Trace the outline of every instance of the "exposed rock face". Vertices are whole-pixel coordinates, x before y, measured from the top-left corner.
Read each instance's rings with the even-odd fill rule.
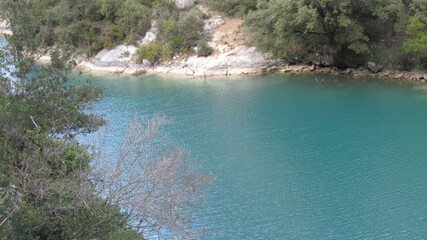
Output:
[[[132,45],[119,45],[112,49],[104,49],[101,51],[93,58],[91,60],[94,64],[102,66],[122,66],[126,65],[131,62],[132,57],[135,53],[137,51],[137,47],[136,47]]]
[[[9,28],[9,22],[5,20],[0,19],[0,29],[3,30],[8,30]]]
[[[172,62],[156,64],[145,59],[141,65],[132,64],[132,56],[137,52],[137,46],[130,46],[120,45],[112,49],[105,49],[98,53],[96,57],[81,63],[87,69],[97,71],[104,71],[117,73],[140,74],[145,72],[197,76],[231,76],[271,72],[278,63],[273,60],[269,60],[266,54],[257,51],[255,47],[245,47],[242,29],[243,20],[239,18],[228,18],[214,13],[211,18],[205,21],[205,26],[203,30],[203,34],[212,34],[212,39],[209,45],[213,48],[214,52],[211,56],[205,57],[192,56],[186,59],[177,56]],[[155,41],[157,33],[156,24],[152,23],[153,27],[137,45],[143,45]],[[194,0],[175,0],[176,4],[181,8],[186,8],[194,5]],[[203,11],[211,15],[209,11],[201,6],[197,6]]]
[[[147,44],[155,41],[157,37],[158,31],[156,27],[155,28],[156,22],[153,22],[152,25],[153,27],[148,31],[143,39],[139,41],[138,42],[139,45],[145,45]]]
[[[194,6],[194,1],[192,0],[175,0],[175,2],[179,9],[180,7],[181,9],[190,7]]]
[[[382,71],[384,67],[383,65],[380,65],[373,62],[368,62],[366,67],[367,67],[368,70],[372,73],[378,73]]]
[[[214,30],[224,24],[225,22],[224,18],[222,16],[218,15],[219,16],[215,16],[206,21],[206,23],[203,29],[203,34],[205,35],[213,33]]]
[[[239,75],[262,73],[262,68],[270,66],[274,66],[276,62],[272,60],[267,60],[265,54],[258,52],[255,47],[239,47],[225,54],[221,54],[207,57],[201,57],[193,56],[185,60],[175,64],[156,66],[153,70],[160,73],[177,74],[182,74],[194,76],[209,76],[214,75],[218,76],[221,75],[225,76],[232,75],[234,76]]]
[[[143,59],[143,64],[145,67],[149,67],[153,66],[153,63],[146,59]]]
[[[9,27],[10,27],[9,22],[6,20],[0,19],[0,34],[4,34],[11,35],[12,33]]]

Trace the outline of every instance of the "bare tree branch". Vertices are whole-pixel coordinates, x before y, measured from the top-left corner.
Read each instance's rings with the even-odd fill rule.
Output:
[[[116,155],[107,153],[101,149],[98,153],[88,177],[99,195],[108,203],[119,207],[127,213],[128,225],[145,236],[154,237],[169,236],[177,239],[188,238],[192,233],[187,225],[190,220],[190,215],[183,207],[202,198],[204,187],[212,182],[212,177],[197,169],[195,163],[188,160],[189,154],[179,148],[165,148],[162,143],[159,128],[166,123],[171,122],[164,116],[158,115],[146,122],[136,121],[131,123]]]

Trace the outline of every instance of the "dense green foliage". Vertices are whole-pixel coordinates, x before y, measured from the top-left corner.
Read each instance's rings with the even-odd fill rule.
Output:
[[[309,63],[321,65],[342,67],[363,65],[368,61],[375,61],[383,64],[398,65],[404,68],[425,67],[426,53],[427,0],[376,0],[372,1],[356,0],[271,0],[245,1],[225,0],[213,1],[207,0],[208,4],[216,9],[229,14],[242,16],[246,18],[246,24],[251,37],[252,43],[264,50],[272,53],[275,57],[298,63]]]
[[[121,43],[134,44],[144,37],[146,33],[151,27],[152,22],[157,22],[157,27],[159,31],[159,42],[162,46],[162,59],[170,59],[175,55],[189,52],[197,45],[196,41],[206,40],[206,36],[202,35],[204,14],[198,10],[180,11],[173,0],[98,0],[94,1],[78,0],[32,0],[28,1],[3,1],[2,6],[6,14],[10,13],[9,9],[23,9],[20,14],[25,13],[26,16],[16,16],[8,15],[2,16],[12,22],[13,32],[18,31],[19,27],[30,24],[27,28],[31,30],[31,38],[38,39],[36,47],[47,49],[51,47],[64,46],[73,47],[78,54],[94,55],[104,48],[111,48]]]
[[[149,60],[147,61],[154,62],[160,60],[160,59],[162,56],[162,49],[161,45],[157,42],[153,42],[151,43],[146,44],[148,45],[143,45],[138,49],[136,54],[137,58],[136,59],[136,63],[141,64],[142,64],[144,59]]]
[[[141,239],[145,236],[175,235],[190,236],[185,224],[189,215],[183,213],[182,207],[199,198],[208,179],[184,160],[184,150],[165,151],[164,155],[155,156],[147,147],[151,137],[156,136],[156,129],[168,120],[164,117],[159,117],[146,124],[133,124],[125,136],[123,146],[129,147],[118,157],[104,156],[99,150],[80,145],[75,140],[78,135],[92,133],[105,123],[90,111],[91,105],[101,97],[100,90],[90,86],[89,82],[77,84],[69,79],[70,71],[75,65],[73,58],[75,51],[85,46],[92,52],[121,42],[139,39],[150,25],[145,22],[151,16],[144,13],[149,8],[162,24],[175,21],[178,31],[171,29],[161,39],[163,46],[157,42],[147,45],[147,51],[140,53],[146,58],[154,60],[165,56],[164,49],[172,49],[169,56],[193,47],[200,38],[201,24],[199,15],[195,13],[181,14],[171,0],[148,1],[140,0],[115,1],[111,0],[89,1],[36,0],[30,1],[3,0],[0,4],[2,16],[9,20],[13,34],[7,37],[8,45],[0,48],[0,239],[66,239]],[[47,46],[52,62],[46,65],[35,64],[34,59],[45,53]],[[177,33],[179,41],[173,39],[172,33]]]
[[[251,42],[263,50],[270,52],[276,57],[291,62],[343,67],[356,67],[365,64],[369,61],[401,67],[406,69],[426,67],[427,9],[427,0],[376,0],[372,1],[356,0],[203,0],[212,8],[229,14],[241,16],[245,18]],[[203,35],[203,19],[207,16],[196,10],[179,10],[173,0],[98,0],[94,1],[74,0],[32,0],[28,1],[4,1],[3,5],[5,9],[16,8],[23,9],[26,16],[4,16],[19,25],[25,25],[32,31],[28,37],[39,39],[42,46],[47,47],[58,45],[71,46],[92,56],[104,48],[110,48],[122,43],[135,43],[145,35],[152,22],[156,22],[159,34],[157,41],[161,48],[160,53],[150,59],[167,60],[179,55],[189,53],[196,49],[200,50],[197,54],[201,56],[209,55],[211,51],[204,42],[210,39]],[[137,57],[139,62],[147,51],[141,48]]]
[[[211,55],[213,52],[214,51],[212,47],[211,47],[204,41],[199,41],[197,45],[197,56],[201,57],[205,57]]]
[[[32,33],[31,29],[15,28],[16,33],[8,39],[11,44],[6,48],[0,49],[0,195],[0,239],[141,239],[140,235],[128,228],[126,218],[117,207],[107,204],[96,195],[93,187],[84,177],[89,170],[91,157],[86,148],[77,144],[73,138],[78,134],[91,133],[104,123],[97,116],[87,113],[88,107],[102,95],[98,89],[87,86],[77,87],[70,85],[66,74],[69,68],[73,66],[68,60],[65,48],[52,53],[52,65],[43,66],[34,64],[32,46],[37,46],[38,39],[32,38],[26,39],[27,35]],[[21,20],[18,12],[12,12]],[[26,49],[25,54],[19,49]]]
[[[249,14],[247,20],[248,26],[257,33],[255,37],[263,48],[271,51],[277,56],[292,61],[310,62],[325,65],[351,66],[361,64],[374,53],[374,48],[380,41],[396,36],[393,26],[399,22],[399,15],[404,11],[404,5],[400,0],[377,1],[369,1],[347,0],[343,1],[327,0],[309,0],[305,1],[289,0],[275,0],[267,2],[259,2],[257,11]]]
[[[170,18],[166,20],[161,21],[159,25],[159,39],[163,44],[165,48],[165,57],[171,57],[176,54],[189,51],[192,47],[196,46],[197,42],[201,39],[200,33],[203,29],[203,23],[202,18],[203,14],[199,11],[195,10],[196,11],[191,11],[178,19]]]
[[[33,32],[33,37],[40,39],[41,47],[51,47],[55,45],[67,45],[72,46],[81,51],[90,55],[97,53],[101,48],[110,48],[116,45],[124,42],[133,43],[144,35],[151,25],[152,1],[148,0],[95,0],[91,1],[81,0],[33,0],[29,1],[4,1],[3,8],[8,9],[16,8],[24,10],[26,15],[25,24],[30,24]],[[5,16],[17,25],[16,16]]]
[[[51,49],[52,65],[36,65],[33,58],[39,54],[39,47],[47,44],[49,34],[56,34],[35,20],[40,16],[49,16],[59,10],[65,16],[54,20],[59,27],[61,22],[69,23],[68,14],[73,15],[73,11],[62,11],[66,8],[85,5],[86,1],[81,1],[72,7],[64,2],[55,9],[48,10],[42,6],[51,4],[57,1],[37,1],[38,7],[27,1],[1,1],[2,12],[10,21],[14,35],[8,37],[9,46],[0,49],[0,239],[142,239],[141,235],[129,228],[126,216],[115,206],[107,204],[95,193],[95,189],[85,176],[90,168],[91,157],[85,146],[80,146],[74,139],[76,135],[94,132],[104,124],[103,120],[87,112],[92,104],[101,96],[100,90],[86,85],[78,87],[71,85],[67,73],[74,66],[67,47]],[[69,26],[88,29],[96,26],[82,22],[77,22]],[[75,36],[73,31],[66,33]],[[59,31],[60,27],[53,30]]]
[[[427,69],[427,0],[415,0],[411,2],[410,8],[411,16],[405,33],[410,37],[403,43],[403,48],[405,52],[407,57],[406,59],[409,64],[413,66],[420,66]]]
[[[115,207],[107,205],[92,192],[92,187],[81,178],[89,168],[90,156],[84,147],[78,145],[73,139],[76,134],[94,132],[103,122],[94,115],[83,113],[88,106],[100,96],[99,90],[87,87],[64,86],[67,80],[57,68],[36,66],[21,59],[16,66],[22,66],[18,72],[12,72],[13,78],[3,75],[1,79],[0,104],[1,111],[0,118],[0,219],[5,221],[0,228],[1,239],[139,239],[138,235],[127,228],[125,216]],[[22,72],[26,64],[31,73]],[[121,238],[116,238],[116,236],[128,236]]]
[[[257,1],[258,0],[219,0],[221,1],[215,0],[204,0],[207,4],[215,10],[221,11],[226,13],[230,15],[236,15],[243,16],[249,12],[249,11],[254,10],[256,9]]]
[[[158,29],[158,35],[155,43],[141,46],[136,55],[136,62],[140,64],[144,58],[150,61],[157,61],[161,60],[166,61],[171,59],[175,56],[192,52],[195,47],[202,46],[207,46],[206,40],[208,40],[209,36],[203,34],[203,28],[204,24],[203,19],[208,17],[199,10],[195,9],[181,13],[176,7],[165,6],[164,4],[155,5],[155,11],[158,17],[158,21],[157,25]],[[212,52],[205,51],[205,55],[208,55]]]

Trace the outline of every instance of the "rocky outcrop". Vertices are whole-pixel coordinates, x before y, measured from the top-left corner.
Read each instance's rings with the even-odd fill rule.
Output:
[[[132,56],[136,53],[137,49],[138,48],[132,45],[119,45],[111,49],[104,49],[98,53],[95,57],[90,59],[91,62],[96,65],[103,66],[124,66],[130,64],[132,61]]]
[[[132,57],[137,52],[137,46],[132,46],[120,45],[112,49],[105,49],[100,52],[93,58],[81,61],[80,64],[84,69],[93,71],[121,73],[136,75],[141,73],[185,75],[190,76],[230,76],[262,73],[278,62],[268,59],[266,54],[257,51],[255,47],[249,47],[245,46],[241,27],[243,23],[243,19],[225,17],[211,12],[204,6],[197,6],[204,12],[212,17],[205,21],[205,26],[203,30],[203,34],[212,35],[212,41],[208,44],[215,50],[211,56],[203,57],[192,56],[185,58],[179,56],[175,56],[173,61],[164,63],[157,64],[144,60],[142,65],[133,64]],[[144,45],[156,40],[157,31],[153,22],[153,27],[137,45]],[[194,1],[175,1],[181,7],[188,7],[193,5]]]
[[[151,72],[157,72],[167,74],[175,74],[204,77],[213,76],[232,76],[262,73],[264,68],[270,66],[274,66],[277,61],[269,60],[267,59],[265,54],[258,52],[255,47],[240,47],[226,53],[207,57],[202,57],[192,56],[185,60],[175,63],[168,63],[156,66],[148,71]]]
[[[400,71],[396,70],[388,69],[381,68],[381,72],[374,73],[370,70],[362,67],[356,68],[338,69],[334,67],[320,67],[312,65],[289,65],[285,64],[278,67],[273,68],[275,71],[285,73],[307,74],[311,73],[316,74],[343,75],[348,75],[357,78],[378,78],[387,80],[407,82],[417,84],[427,84],[427,72],[418,70],[407,72]]]
[[[0,19],[0,29],[4,30],[9,29],[9,22],[6,20]]]
[[[139,41],[138,40],[138,45],[145,45],[147,44],[155,41],[157,37],[158,31],[156,27],[156,23],[154,21],[152,24],[153,27],[146,33],[144,38]]]
[[[192,7],[194,6],[194,0],[175,0],[175,2],[179,9],[180,8],[182,9]]]
[[[377,64],[373,62],[368,62],[366,66],[367,68],[370,72],[375,74],[381,72],[383,70],[384,66],[379,64]]]
[[[9,22],[6,20],[0,19],[0,34],[6,34],[11,35],[12,33],[9,27]]]

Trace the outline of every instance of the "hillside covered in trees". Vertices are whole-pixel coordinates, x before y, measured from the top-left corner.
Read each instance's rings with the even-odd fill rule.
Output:
[[[243,1],[231,0],[208,0],[209,5],[218,10],[244,17],[251,36],[251,42],[263,50],[271,52],[275,57],[298,63],[310,63],[328,66],[332,65],[340,67],[354,67],[370,61],[393,66],[398,66],[404,69],[421,68],[427,68],[427,0],[375,0],[371,1],[359,0],[261,0],[247,0]]]
[[[314,64],[323,66],[356,67],[370,61],[402,69],[425,68],[427,55],[427,0],[377,0],[373,1],[355,0],[336,1],[332,0],[212,0],[199,1],[208,4],[210,8],[227,14],[240,16],[245,19],[247,32],[248,43],[255,45],[261,50],[272,53],[274,57],[289,62]],[[173,0],[99,0],[95,1],[45,0],[31,1],[4,1],[3,8],[20,8],[26,17],[20,20],[15,16],[6,16],[16,28],[28,23],[35,29],[31,36],[39,38],[43,47],[67,44],[90,56],[105,48],[110,48],[122,43],[135,44],[144,37],[149,28],[155,25],[159,31],[157,42],[143,51],[142,56],[154,59],[171,59],[175,54],[190,53],[194,47],[202,48],[201,56],[211,54],[206,43],[210,38],[202,34],[204,14],[194,9],[179,9]]]
[[[4,17],[11,23],[11,31],[16,32],[25,32],[26,25],[30,23],[33,32],[29,32],[29,37],[38,39],[39,47],[46,49],[59,46],[65,46],[73,48],[79,54],[92,56],[105,48],[111,48],[120,44],[137,44],[145,35],[152,25],[156,25],[159,32],[157,38],[162,47],[160,51],[150,55],[159,54],[166,59],[172,58],[175,53],[188,52],[194,46],[206,47],[205,40],[201,33],[203,26],[202,20],[205,16],[202,12],[195,10],[181,11],[173,0],[98,0],[94,1],[78,0],[34,0],[30,1],[3,1],[2,5]],[[151,49],[158,49],[156,43]],[[12,9],[20,9],[19,13]]]
[[[427,50],[427,0],[347,0],[343,1],[327,0],[204,0],[195,3],[207,4],[211,9],[219,11],[227,15],[241,16],[245,21],[248,43],[257,46],[259,50],[271,53],[275,59],[282,59],[290,63],[298,63],[313,64],[322,66],[357,67],[370,61],[404,70],[419,68],[426,68]],[[80,52],[92,56],[104,48],[110,48],[123,43],[136,45],[154,25],[158,31],[157,41],[139,52],[139,62],[147,58],[154,60],[167,60],[178,54],[197,54],[201,56],[209,55],[212,51],[207,44],[209,37],[203,34],[203,19],[210,17],[195,8],[179,9],[173,0],[98,0],[94,1],[48,0],[34,0],[30,1],[4,1],[3,8],[20,8],[25,17],[3,16],[11,21],[14,32],[21,26],[31,22],[34,31],[30,36],[39,38],[42,47],[51,47],[57,45],[72,46]]]

